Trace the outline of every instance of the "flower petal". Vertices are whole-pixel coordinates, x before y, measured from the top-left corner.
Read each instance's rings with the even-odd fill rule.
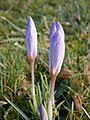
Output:
[[[50,48],[49,63],[49,71],[54,74],[58,74],[60,72],[64,57],[65,51],[64,35],[64,32],[62,27],[58,22],[56,25],[57,30],[54,35],[50,43]]]
[[[40,106],[40,120],[43,120],[44,110],[44,108],[42,107],[44,107],[42,103]]]
[[[26,28],[26,44],[27,50],[28,58],[31,57],[29,58],[35,59],[35,58],[37,55],[37,33],[35,25],[33,19],[30,17],[29,16]]]
[[[50,29],[50,41],[51,41],[56,31],[56,25],[55,21],[53,21]]]
[[[48,120],[48,116],[45,108],[42,103],[40,106],[40,120]]]
[[[57,22],[56,25],[56,29],[61,31],[62,35],[63,38],[64,36],[64,32],[63,28],[59,22]]]

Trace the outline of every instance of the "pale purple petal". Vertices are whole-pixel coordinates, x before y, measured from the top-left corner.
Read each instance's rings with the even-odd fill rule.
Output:
[[[43,120],[44,112],[44,107],[42,103],[40,106],[40,120]]]
[[[57,22],[56,25],[56,29],[59,30],[60,30],[60,33],[61,31],[63,38],[64,36],[64,32],[63,28],[59,22]]]
[[[56,31],[56,25],[55,21],[53,21],[50,29],[50,41],[51,41]]]
[[[26,46],[27,50],[28,58],[31,57],[33,59],[35,59],[37,55],[37,33],[36,28],[34,22],[30,16],[28,19],[28,20],[26,28]]]
[[[42,103],[40,106],[40,120],[48,120],[48,116],[45,108]]]
[[[58,74],[60,72],[64,57],[65,51],[64,35],[64,32],[62,26],[61,27],[60,23],[56,23],[56,27],[57,29],[50,43],[50,48],[49,63],[49,71],[54,74]]]

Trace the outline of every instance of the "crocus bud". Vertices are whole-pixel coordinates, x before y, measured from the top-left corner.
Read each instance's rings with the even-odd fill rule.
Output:
[[[45,108],[42,103],[40,106],[40,120],[48,120],[48,116]]]
[[[53,22],[50,30],[50,47],[49,62],[49,70],[52,75],[58,75],[59,71],[60,72],[64,57],[65,52],[65,48],[64,35],[64,31],[62,27],[59,22],[55,23],[56,22]]]
[[[29,16],[26,28],[26,45],[27,51],[28,59],[31,60],[35,59],[37,55],[37,33],[35,25],[33,19],[30,17]]]

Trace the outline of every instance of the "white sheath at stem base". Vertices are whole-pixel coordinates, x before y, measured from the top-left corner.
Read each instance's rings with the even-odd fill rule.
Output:
[[[52,110],[52,104],[50,100],[49,99],[48,106],[48,119],[51,120],[52,120],[52,113],[53,115]]]
[[[32,96],[34,107],[36,111],[38,114],[39,116],[39,109],[38,111],[37,103],[35,95],[35,91],[34,82],[34,60],[30,60],[31,72],[32,84]]]
[[[56,78],[56,73],[55,75],[51,74],[51,78],[50,87],[50,99],[48,103],[48,114],[49,120],[52,120],[53,114],[52,110],[53,112],[52,107],[53,106],[55,105],[54,100],[54,90]]]

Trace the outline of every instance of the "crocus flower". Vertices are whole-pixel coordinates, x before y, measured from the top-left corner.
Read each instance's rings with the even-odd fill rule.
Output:
[[[40,120],[48,120],[48,116],[45,108],[42,103],[40,106]]]
[[[55,81],[58,74],[60,72],[64,57],[65,52],[65,48],[64,35],[64,31],[60,23],[59,22],[55,23],[57,22],[52,22],[52,25],[50,31],[50,47],[49,62],[49,70],[51,74],[51,78],[50,93],[50,100],[53,105],[54,103],[54,91]]]
[[[57,76],[59,72],[60,72],[64,57],[65,49],[64,36],[64,32],[62,27],[59,22],[55,23],[56,22],[53,22],[50,30],[50,48],[49,63],[49,68],[50,74],[51,72],[54,76],[56,74]]]
[[[39,116],[39,111],[37,105],[37,103],[35,95],[34,79],[34,65],[35,59],[37,55],[37,33],[35,25],[33,19],[30,17],[29,16],[26,28],[26,41],[27,53],[31,68],[31,73],[32,87],[32,98],[34,106],[35,109]]]
[[[35,59],[37,55],[37,33],[34,21],[33,20],[30,16],[28,19],[28,20],[26,28],[26,44],[28,59],[30,60]]]

